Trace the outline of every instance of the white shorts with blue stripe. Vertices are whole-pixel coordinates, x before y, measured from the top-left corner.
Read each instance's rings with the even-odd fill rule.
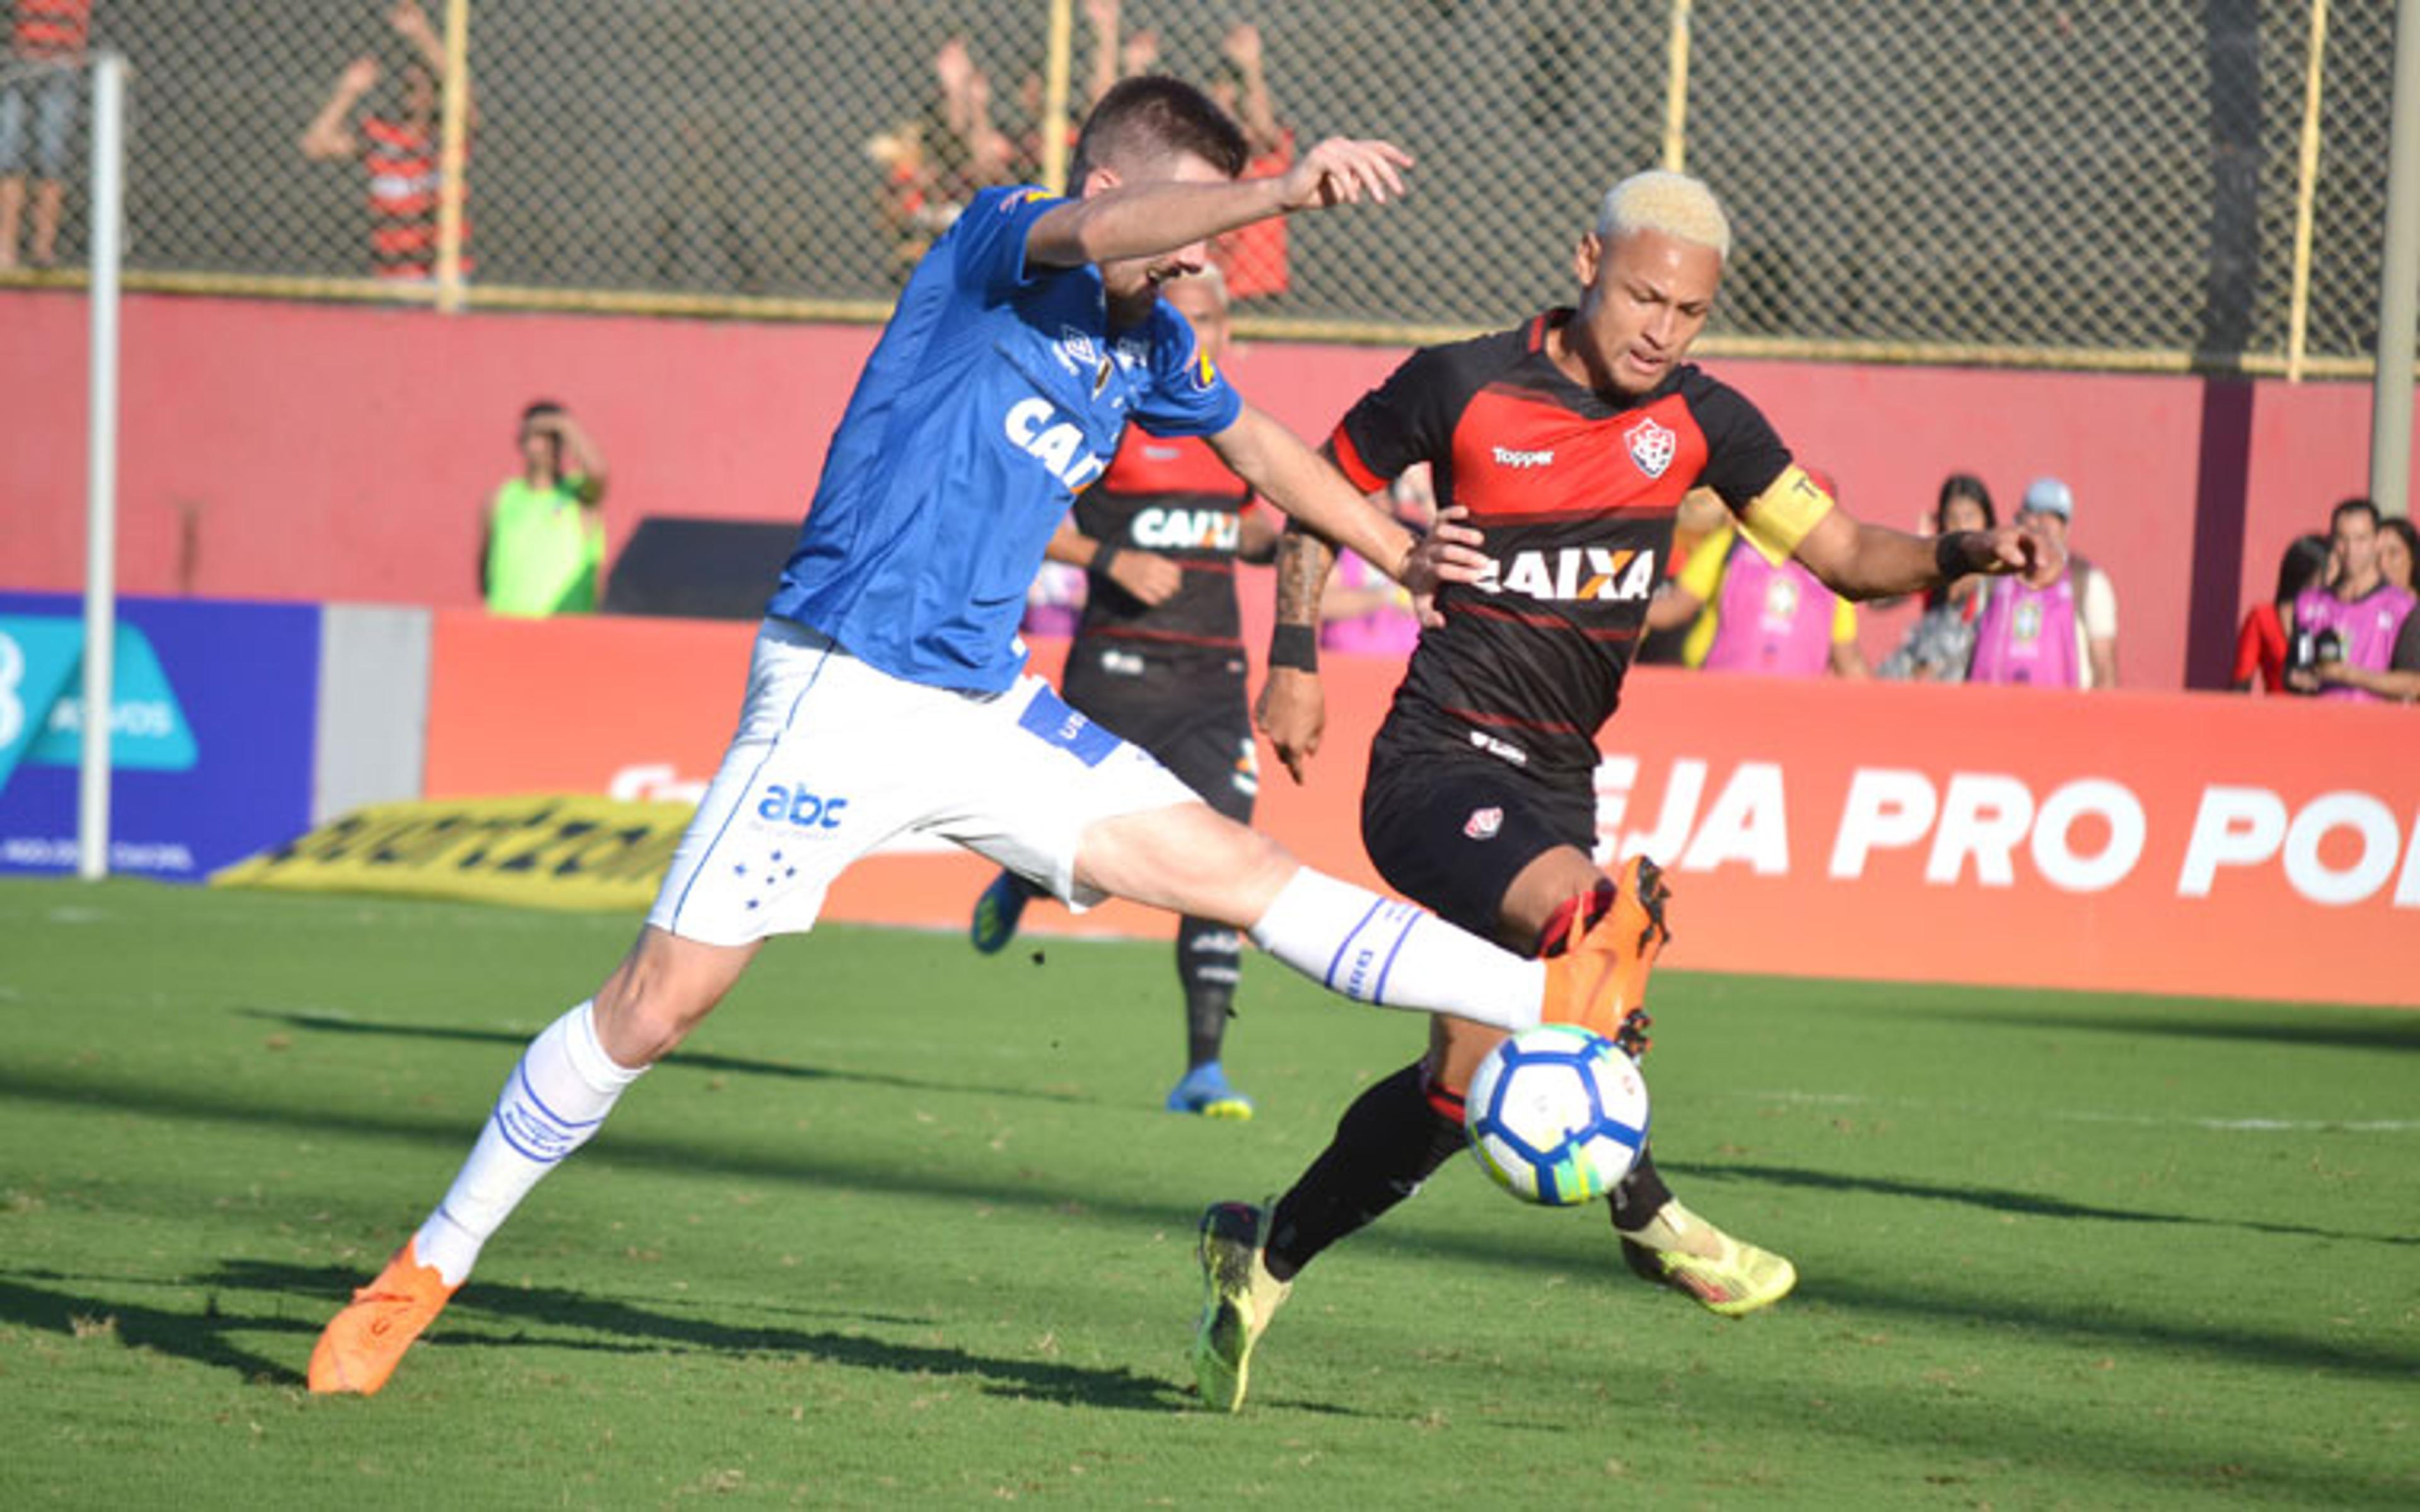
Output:
[[[647,922],[678,936],[730,946],[812,928],[830,882],[858,858],[896,838],[929,836],[955,842],[1039,883],[1076,908],[1099,903],[1103,895],[1074,883],[1075,852],[1085,827],[1100,820],[1201,800],[1153,758],[1068,707],[1046,680],[1028,674],[999,695],[968,694],[904,681],[866,665],[823,634],[788,621],[768,618],[756,639],[740,725],[670,866]]]

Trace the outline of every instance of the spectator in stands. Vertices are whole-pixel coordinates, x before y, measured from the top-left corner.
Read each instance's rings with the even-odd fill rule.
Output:
[[[1250,155],[1244,174],[1245,178],[1278,177],[1291,167],[1295,153],[1295,131],[1279,120],[1265,79],[1263,44],[1258,28],[1249,21],[1233,24],[1222,39],[1221,52],[1230,71],[1211,85],[1210,94],[1243,127]],[[1229,234],[1213,244],[1213,255],[1226,274],[1233,297],[1238,301],[1282,296],[1290,287],[1286,222],[1275,217]]]
[[[1967,678],[1982,601],[1983,578],[1970,574],[1927,594],[1923,611],[1899,647],[1885,658],[1877,671],[1884,678],[1959,683]],[[1935,534],[1969,530],[1989,531],[1996,526],[1996,512],[1987,486],[1974,474],[1961,472],[1949,474],[1940,486],[1932,523]]]
[[[1043,174],[1044,79],[1039,66],[1024,70],[1016,103],[1027,125],[1015,134],[995,122],[993,85],[963,34],[944,39],[933,60],[938,97],[923,114],[867,139],[866,153],[884,171],[879,198],[881,222],[894,239],[890,271],[901,281],[939,236],[952,225],[974,193],[993,185],[1039,180]],[[1076,117],[1122,76],[1148,72],[1158,53],[1156,34],[1145,31],[1120,42],[1121,0],[1088,0],[1086,8],[1094,32],[1094,56],[1088,80],[1089,95],[1069,101]],[[1073,121],[1062,122],[1071,149],[1075,140]]]
[[[2415,582],[2415,570],[2420,570],[2420,532],[2408,517],[2395,517],[2382,519],[2380,527],[2379,563],[2381,579],[2391,584],[2420,595],[2420,582]]]
[[[88,43],[91,0],[16,0],[10,63],[0,73],[0,271],[17,268],[22,226],[30,185],[33,212],[26,259],[37,269],[54,266],[64,195],[64,172],[83,56]]]
[[[1704,670],[1806,677],[1830,672],[1847,678],[1865,678],[1870,673],[1857,644],[1857,620],[1854,608],[1794,559],[1773,562],[1729,521],[1698,542],[1678,576],[1667,581],[1650,606],[1647,623],[1652,630],[1690,625],[1683,655],[1684,664]],[[1828,497],[1839,497],[1831,477],[1811,468],[1805,470]]]
[[[1340,550],[1334,571],[1322,595],[1319,642],[1322,650],[1399,657],[1408,656],[1419,639],[1419,623],[1409,595],[1355,553]],[[1435,518],[1436,505],[1428,464],[1423,462],[1406,470],[1388,486],[1388,499],[1397,519],[1414,532],[1425,533]]]
[[[2246,613],[2239,631],[2236,659],[2230,686],[2234,691],[2250,692],[2257,686],[2270,694],[2285,692],[2288,642],[2285,625],[2294,601],[2303,592],[2325,581],[2332,554],[2328,538],[2316,533],[2297,537],[2281,556],[2275,587],[2271,600],[2258,604]]]
[[[480,581],[489,610],[499,615],[535,617],[595,611],[601,600],[605,535],[599,508],[608,482],[605,458],[588,433],[561,404],[541,399],[523,410],[518,436],[522,470],[499,486],[489,510]]]
[[[2304,590],[2293,602],[2289,632],[2292,647],[2286,677],[2288,687],[2335,698],[2410,700],[2420,693],[2420,620],[2412,593],[2386,581],[2380,569],[2380,512],[2370,500],[2353,497],[2339,503],[2331,514],[2331,539],[2338,571],[2333,583]]]
[[[2117,656],[2118,612],[2114,587],[2105,572],[2066,553],[2074,501],[2067,485],[2054,477],[2042,477],[2028,486],[2015,523],[2050,541],[2058,549],[2044,560],[2064,563],[2050,578],[2008,578],[1990,584],[1981,612],[1969,673],[1970,682],[2111,689],[2118,685]]]
[[[440,81],[446,67],[444,42],[418,0],[397,0],[387,19],[411,53],[400,72],[399,97],[357,116],[385,72],[377,58],[363,55],[348,66],[301,138],[302,152],[315,162],[359,158],[367,173],[372,270],[380,279],[426,281],[434,275],[439,250],[440,208],[443,187]],[[461,224],[461,273],[472,272],[467,215]],[[477,123],[467,70],[464,77],[466,129]]]

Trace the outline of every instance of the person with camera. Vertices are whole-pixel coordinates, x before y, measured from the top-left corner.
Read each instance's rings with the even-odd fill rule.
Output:
[[[2381,513],[2369,499],[2352,497],[2336,505],[2331,516],[2331,542],[2338,568],[2334,582],[2306,590],[2294,599],[2286,682],[2293,691],[2344,699],[2411,701],[2420,697],[2420,620],[2413,594],[2385,580],[2379,564]]]

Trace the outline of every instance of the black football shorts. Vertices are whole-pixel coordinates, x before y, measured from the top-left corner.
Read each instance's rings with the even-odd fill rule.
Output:
[[[1362,835],[1370,860],[1391,887],[1465,930],[1491,940],[1498,938],[1502,902],[1518,873],[1540,855],[1566,844],[1589,854],[1594,843],[1594,795],[1587,778],[1558,784],[1480,753],[1403,748],[1382,739],[1374,748],[1363,796]]]

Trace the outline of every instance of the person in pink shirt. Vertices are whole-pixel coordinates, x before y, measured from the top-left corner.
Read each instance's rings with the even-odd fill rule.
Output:
[[[1683,663],[1701,670],[1808,677],[1831,673],[1859,679],[1871,674],[1858,646],[1856,611],[1792,557],[1775,563],[1728,522],[1698,543],[1679,575],[1665,586],[1650,608],[1648,622],[1651,630],[1691,625],[1683,648]],[[1829,476],[1810,468],[1807,474],[1837,499],[1838,491]]]
[[[1968,682],[2102,689],[2117,687],[2117,617],[2115,593],[2106,574],[2083,560],[2065,554],[2073,504],[2071,491],[2057,478],[2043,477],[2028,486],[2016,523],[2048,538],[2060,549],[2046,560],[2064,563],[2053,577],[2006,577],[1992,582],[1978,622]]]
[[[2412,593],[2388,582],[2380,568],[2380,513],[2371,500],[2358,498],[2342,501],[2331,514],[2331,538],[2339,571],[2333,584],[2307,589],[2293,600],[2287,685],[2297,691],[2342,699],[2410,699],[2420,692],[2420,620]]]

